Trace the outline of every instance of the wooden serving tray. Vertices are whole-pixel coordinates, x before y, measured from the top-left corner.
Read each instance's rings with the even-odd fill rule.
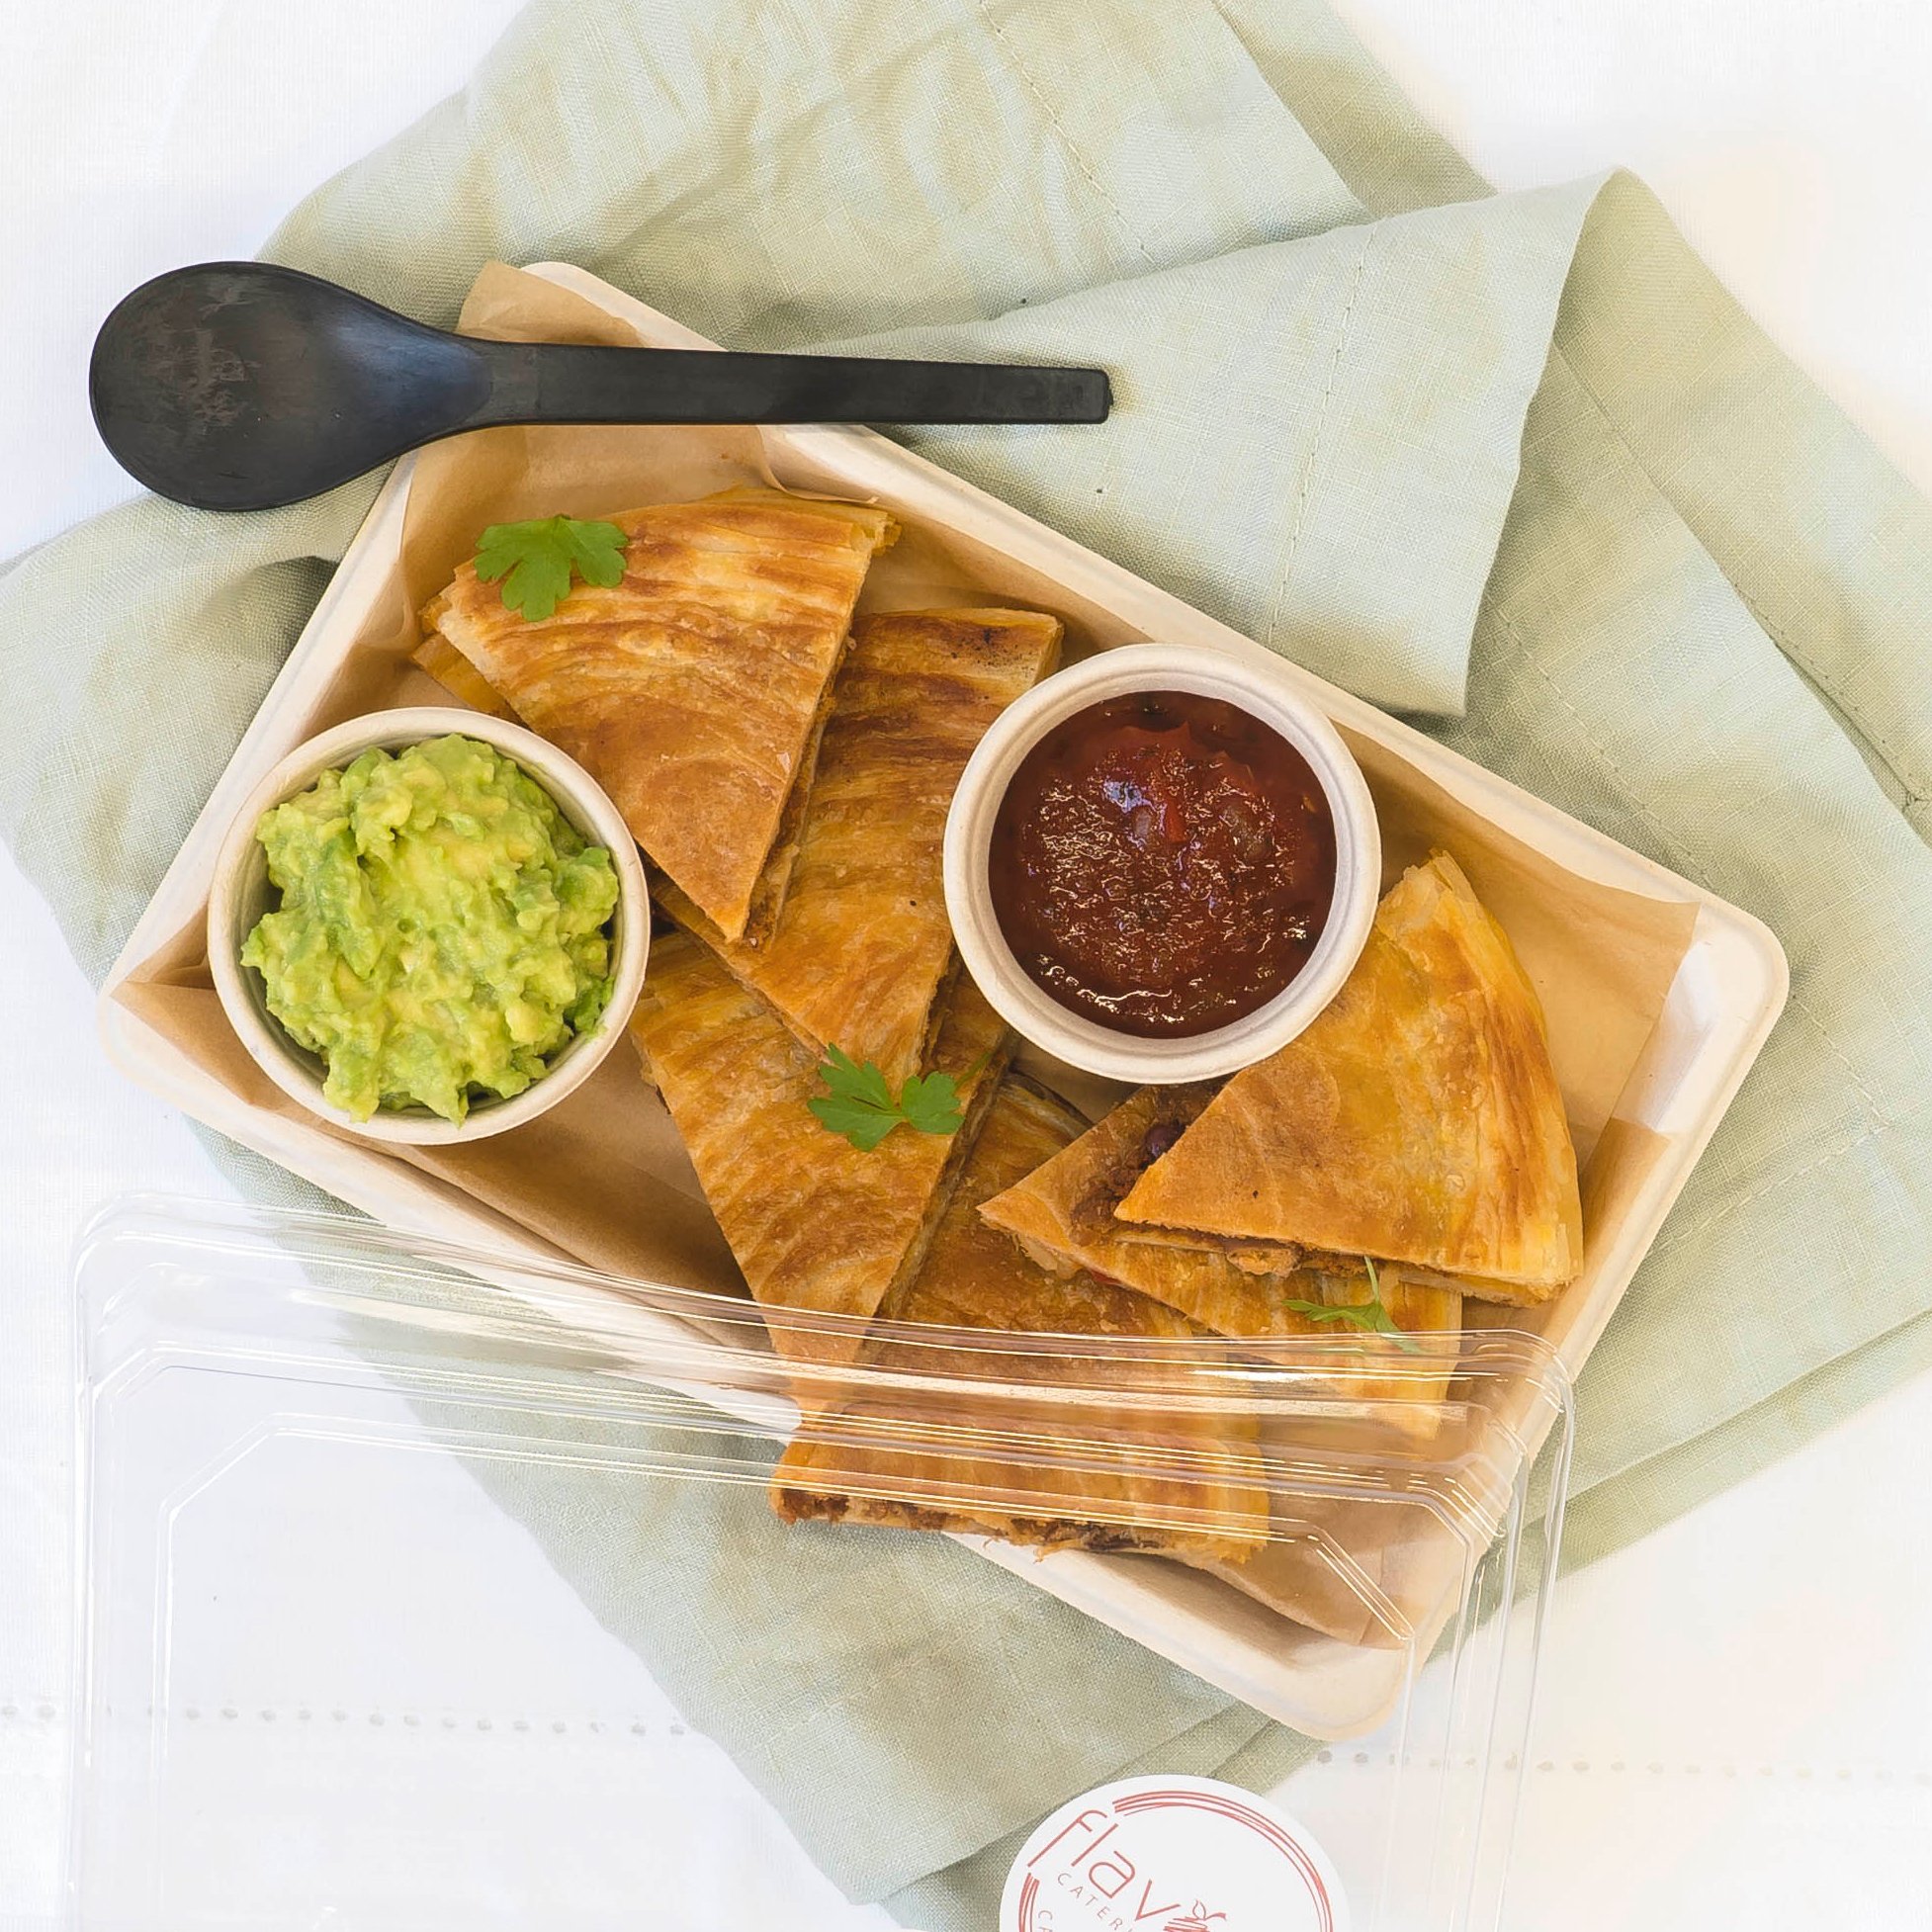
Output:
[[[454,499],[441,523],[471,532],[504,510],[473,478],[507,460],[500,440],[465,473],[446,446],[400,462],[384,487],[270,693],[109,977],[98,1008],[105,1046],[122,1070],[183,1110],[395,1228],[500,1254],[512,1290],[516,1262],[583,1262],[614,1276],[732,1291],[736,1274],[666,1119],[620,1047],[584,1088],[540,1121],[463,1150],[387,1149],[337,1133],[275,1093],[225,1027],[208,976],[202,927],[216,851],[243,798],[288,749],[338,720],[392,704],[449,702],[408,660],[415,603],[444,580],[459,554],[410,494],[426,478]],[[1762,922],[1316,677],[1294,672],[1345,734],[1375,793],[1391,874],[1441,842],[1453,851],[1515,943],[1549,1014],[1552,1049],[1585,1171],[1586,1264],[1580,1279],[1543,1310],[1469,1309],[1471,1322],[1537,1333],[1560,1374],[1573,1375],[1587,1358],[1783,1007],[1789,979],[1779,943]],[[878,602],[1011,601],[1051,610],[1067,623],[1070,655],[1150,639],[1279,659],[1189,606],[891,442],[863,428],[790,427],[754,432],[770,475],[789,487],[886,502],[909,535],[876,569]],[[1336,1738],[1376,1724],[1459,1599],[1456,1591],[1402,1648],[1365,1648],[1290,1622],[1247,1591],[1171,1563],[1064,1552],[1049,1557],[976,1540],[991,1558],[1304,1732]],[[596,475],[546,506],[589,515],[717,485],[653,490],[648,481],[667,431],[484,431],[485,438],[598,437]],[[574,267],[548,263],[529,271],[568,311],[599,316],[603,337],[681,347],[716,346]],[[1526,1466],[1548,1420],[1526,1392],[1521,1443]]]

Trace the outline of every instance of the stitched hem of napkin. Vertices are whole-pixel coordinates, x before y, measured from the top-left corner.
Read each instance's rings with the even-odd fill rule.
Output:
[[[1337,377],[1346,353],[1350,326],[1361,288],[1366,261],[1379,228],[1370,223],[1353,262],[1347,296],[1339,322],[1313,431],[1297,488],[1295,509],[1286,552],[1280,571],[1262,643],[1275,650],[1282,609],[1305,526],[1316,468],[1328,422]]]
[[[977,12],[1025,86],[1039,106],[1076,167],[1112,215],[1119,229],[1150,267],[1156,266],[1156,258],[1124,213],[1117,198],[1109,192],[1071,133],[1019,50],[999,24],[985,0],[973,0]]]

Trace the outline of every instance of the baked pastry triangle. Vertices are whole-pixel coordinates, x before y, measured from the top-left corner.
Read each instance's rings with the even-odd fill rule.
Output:
[[[836,1044],[856,1061],[875,1064],[894,1089],[925,1064],[957,963],[944,903],[941,854],[948,806],[965,764],[994,718],[1053,666],[1063,629],[1057,618],[1011,609],[970,609],[874,614],[855,621],[852,649],[840,670],[795,848],[777,848],[791,876],[776,925],[759,946],[729,940],[675,882],[659,882],[659,901],[674,920],[710,941],[734,976],[763,995],[809,1046]]]
[[[1441,852],[1406,874],[1381,902],[1367,945],[1345,987],[1303,1034],[1273,1055],[1233,1077],[1136,1182],[1115,1208],[1115,1221],[1233,1253],[1244,1243],[1292,1244],[1313,1264],[1368,1257],[1461,1278],[1471,1294],[1489,1280],[1513,1297],[1545,1297],[1575,1277],[1582,1264],[1581,1213],[1575,1157],[1536,997],[1504,936],[1452,859]]]
[[[859,590],[872,557],[895,538],[897,526],[882,508],[746,486],[696,501],[638,508],[609,518],[627,533],[623,580],[610,587],[577,583],[547,619],[525,619],[468,562],[421,615],[425,633],[453,649],[516,718],[577,759],[605,787],[645,852],[729,939],[756,938],[775,922],[786,880],[766,863],[801,810]],[[474,700],[474,688],[463,679],[452,686]],[[432,642],[427,668],[443,656]]]
[[[807,1104],[819,1088],[815,1059],[760,997],[736,981],[703,943],[681,931],[658,935],[631,1031],[691,1159],[705,1195],[754,1297],[763,1307],[869,1320],[893,1289],[916,1274],[996,1091],[1011,1042],[1003,1025],[970,983],[958,988],[936,1048],[937,1065],[956,1076],[965,1123],[949,1137],[899,1127],[866,1152],[820,1123]],[[809,1320],[771,1323],[780,1352],[820,1362],[850,1361],[862,1331],[838,1325],[815,1328]]]
[[[895,1324],[865,1346],[869,1382],[831,1414],[812,1417],[775,1469],[772,1500],[781,1516],[979,1533],[1037,1547],[1167,1553],[1196,1562],[1241,1560],[1265,1539],[1269,1519],[1251,1415],[1190,1409],[1184,1398],[1201,1389],[1203,1329],[1171,1309],[1116,1283],[1043,1271],[977,1214],[978,1204],[1060,1150],[1081,1130],[1080,1116],[1020,1077],[1007,1075],[919,1274],[896,1289],[880,1312]],[[976,1348],[959,1330],[1139,1338],[1181,1344],[1173,1354],[1140,1360],[1029,1342],[1021,1360],[995,1344]],[[943,1325],[929,1344],[913,1337],[900,1323]],[[1131,1381],[1139,1399],[1118,1401],[1116,1391]],[[1182,1399],[1170,1410],[1160,1399],[1170,1385]]]

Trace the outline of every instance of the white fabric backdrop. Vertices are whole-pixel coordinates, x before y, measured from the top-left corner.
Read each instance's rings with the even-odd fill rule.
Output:
[[[1932,1382],[1919,1382],[1640,1546],[1560,1588],[1508,1923],[1519,1932],[1669,1932],[1746,1924],[1765,1932],[1835,1923],[1895,1932],[1932,1924],[1932,1559],[1925,1535],[1902,1535],[1932,1445]],[[1342,10],[1413,96],[1500,186],[1527,187],[1622,161],[1643,173],[1751,309],[1919,483],[1932,489],[1932,130],[1921,104],[1932,19],[1915,0],[1819,10],[1797,0],[1617,0],[1589,9],[1514,0],[1449,9],[1432,0],[1345,0]],[[87,422],[83,369],[93,327],[128,286],[175,262],[250,252],[298,195],[454,87],[514,9],[511,0],[341,0],[309,10],[262,0],[72,0],[60,10],[3,0],[14,86],[0,129],[0,332],[11,363],[0,426],[0,556],[128,493]],[[65,1744],[70,1384],[65,1250],[90,1205],[133,1186],[216,1194],[221,1185],[180,1119],[116,1077],[93,1044],[90,1003],[42,907],[0,860],[0,1022],[9,1040],[8,1105],[0,1114],[0,1926],[46,1925],[58,1913],[58,1773]],[[881,1922],[842,1908],[716,1752],[677,1729],[636,1661],[603,1638],[513,1525],[503,1524],[495,1568],[581,1668],[571,1679],[641,1735],[636,1776],[675,1811],[660,1828],[699,1834],[769,1902],[761,1922],[828,1927]],[[1342,1797],[1352,1766],[1346,1753],[1303,1774]],[[690,1923],[718,1923],[694,1894]]]

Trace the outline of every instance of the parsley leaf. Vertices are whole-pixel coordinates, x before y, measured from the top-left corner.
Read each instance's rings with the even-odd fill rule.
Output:
[[[1420,1343],[1397,1326],[1380,1296],[1379,1273],[1373,1258],[1364,1257],[1371,1289],[1371,1300],[1362,1304],[1339,1305],[1289,1298],[1282,1303],[1285,1308],[1318,1323],[1342,1323],[1365,1332],[1389,1336],[1411,1353],[1419,1349]]]
[[[1377,1300],[1358,1305],[1332,1304],[1288,1297],[1282,1305],[1288,1310],[1315,1322],[1340,1323],[1373,1333],[1399,1333],[1383,1305]]]
[[[829,1091],[808,1100],[809,1110],[831,1131],[843,1135],[859,1151],[871,1152],[902,1122],[928,1134],[951,1135],[963,1124],[963,1107],[955,1077],[944,1071],[909,1077],[895,1098],[880,1069],[870,1063],[856,1063],[834,1043],[817,1071]]]
[[[963,1124],[963,1110],[954,1076],[942,1070],[925,1075],[909,1077],[902,1088],[899,1102],[900,1109],[909,1123],[921,1131],[932,1134],[951,1135]]]
[[[549,518],[489,526],[481,535],[476,561],[477,575],[485,582],[502,581],[502,603],[528,620],[547,619],[570,593],[573,572],[587,582],[610,588],[622,580],[627,538],[621,527],[607,522],[581,521],[560,514]]]

